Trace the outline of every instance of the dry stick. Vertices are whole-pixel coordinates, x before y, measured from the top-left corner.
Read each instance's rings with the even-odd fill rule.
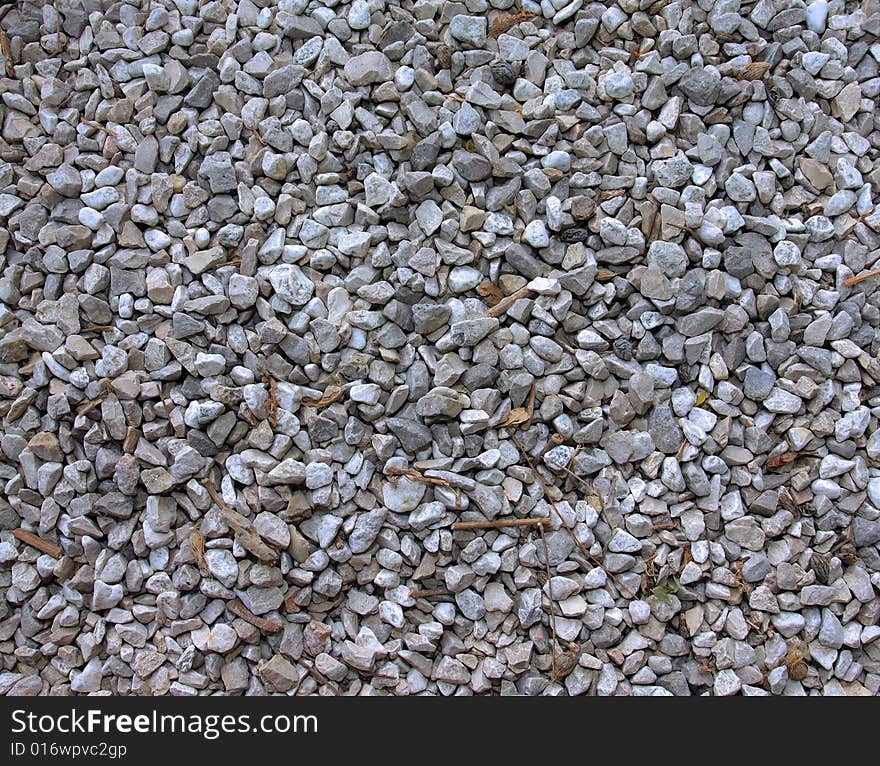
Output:
[[[267,374],[268,380],[269,393],[268,396],[268,423],[274,428],[277,424],[277,411],[278,407],[277,392],[277,382],[273,376]]]
[[[549,612],[552,632],[551,656],[552,668],[552,676],[555,680],[557,674],[556,648],[557,638],[557,634],[554,607],[554,601],[552,581],[552,576],[549,561],[549,550],[546,541],[545,533],[543,523],[539,527],[545,553],[545,563],[547,578],[548,596],[550,604]]]
[[[586,488],[591,491],[592,495],[599,498],[601,504],[601,497],[596,493],[594,489],[586,480],[579,476],[567,466],[561,466],[562,470],[574,479],[580,483]]]
[[[189,536],[188,543],[191,551],[197,563],[200,573],[206,578],[210,573],[205,558],[205,539],[199,529],[194,527]]]
[[[532,291],[527,287],[523,287],[500,301],[486,312],[488,317],[497,317],[505,313],[518,299],[532,295]]]
[[[172,411],[175,407],[173,401],[168,398],[171,393],[171,388],[169,384],[168,392],[161,394],[160,401],[164,408],[164,415],[166,419],[169,419]]]
[[[77,412],[77,416],[81,416],[86,414],[96,407],[100,405],[103,400],[109,395],[110,391],[105,391],[98,394],[95,398],[90,400],[82,407]]]
[[[81,119],[80,123],[99,130],[114,138],[116,137],[109,129],[93,121],[85,119]]]
[[[61,16],[59,8],[55,6],[56,20],[56,37],[55,46],[53,52],[53,56],[62,52],[61,34]]]
[[[257,533],[253,530],[251,522],[225,503],[210,479],[206,479],[203,483],[209,494],[220,510],[224,522],[234,530],[236,540],[245,548],[263,561],[275,563],[278,559],[278,552],[264,543]]]
[[[542,486],[545,496],[549,501],[551,506],[561,523],[577,546],[588,560],[592,562],[608,574],[620,585],[623,585],[614,573],[609,572],[605,566],[592,555],[582,542],[578,540],[573,530],[561,513],[551,496],[548,488],[543,476],[539,473],[527,452],[515,434],[511,432],[511,438],[526,460],[533,473],[538,479]],[[629,592],[629,587],[624,589]]]
[[[506,519],[491,521],[471,521],[457,522],[452,525],[452,530],[481,529],[489,529],[505,527],[515,527],[535,525],[541,525],[543,535],[543,525],[550,523],[550,517],[543,517],[541,518]]]
[[[328,387],[329,393],[326,390],[324,394],[320,399],[314,400],[301,400],[304,406],[320,408],[321,407],[327,406],[341,399],[345,393],[345,389],[340,387],[333,390]]]
[[[536,398],[536,383],[533,381],[531,385],[529,403],[527,409],[527,420],[522,423],[524,430],[527,430],[531,425],[533,420]]]
[[[862,273],[862,274],[845,279],[843,283],[844,285],[849,287],[876,276],[880,276],[880,268],[876,268]]]
[[[14,76],[14,67],[12,61],[12,55],[7,33],[0,27],[0,49],[5,61],[5,68],[7,76],[11,78]]]
[[[216,489],[212,481],[209,479],[204,482],[204,485],[215,504],[222,510],[230,510]]]
[[[254,614],[243,605],[237,598],[228,603],[229,610],[247,622],[258,628],[265,633],[275,633],[281,630],[283,626],[280,622],[266,619],[258,616]]]
[[[678,528],[674,522],[663,522],[665,523],[652,524],[652,531],[666,531],[677,530]]]
[[[452,595],[452,591],[446,588],[437,588],[433,589],[411,591],[410,596],[415,599],[433,596]]]
[[[13,535],[23,542],[59,560],[62,555],[62,551],[60,547],[54,544],[44,540],[33,533],[21,528],[12,530]]]
[[[413,481],[426,484],[430,484],[447,488],[451,488],[451,484],[448,480],[438,477],[429,477],[414,469],[406,469],[390,466],[385,469],[386,474],[393,476],[404,476]]]
[[[308,671],[310,675],[318,681],[328,686],[336,696],[344,696],[340,690],[334,684],[312,665],[311,666],[306,663],[303,658],[299,658],[297,662]]]

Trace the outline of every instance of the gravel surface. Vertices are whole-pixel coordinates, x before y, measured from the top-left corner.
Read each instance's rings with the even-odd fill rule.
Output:
[[[5,8],[0,148],[0,695],[211,695],[876,695],[880,686],[880,214],[874,207],[880,188],[880,1],[780,0],[454,1],[316,0],[27,0]]]

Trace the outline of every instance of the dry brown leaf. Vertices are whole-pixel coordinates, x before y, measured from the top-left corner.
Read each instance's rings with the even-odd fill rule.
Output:
[[[521,11],[516,13],[502,13],[496,16],[491,23],[490,34],[491,38],[497,38],[502,34],[510,30],[513,26],[533,18],[535,14],[527,11]]]
[[[476,290],[478,293],[490,307],[497,305],[504,297],[503,293],[497,285],[490,281],[486,281],[477,285]]]
[[[451,51],[449,47],[445,45],[439,45],[435,52],[435,57],[441,69],[451,69]]]
[[[791,463],[802,456],[809,456],[815,454],[815,453],[807,451],[788,451],[769,458],[765,466],[768,469],[775,469]]]
[[[756,62],[752,62],[745,66],[739,73],[738,78],[745,81],[752,81],[761,79],[770,69],[770,63],[765,61],[758,61]]]
[[[845,546],[837,552],[838,557],[844,564],[853,564],[861,560],[852,546]]]
[[[517,426],[528,421],[529,419],[529,415],[525,407],[517,407],[519,408],[512,409],[507,419],[502,423],[500,427],[509,428]]]
[[[208,576],[209,572],[205,557],[205,538],[197,528],[193,528],[189,536],[189,546],[196,561],[200,572],[204,576]]]
[[[560,654],[556,662],[556,670],[551,680],[555,681],[563,679],[569,675],[577,665],[580,655],[580,649],[574,648]]]
[[[275,427],[277,424],[277,411],[278,407],[277,392],[277,382],[274,377],[267,374],[263,377],[268,384],[268,421],[271,427]]]
[[[789,493],[787,489],[783,487],[780,491],[778,496],[779,504],[786,510],[797,516],[798,510],[797,505]]]
[[[687,565],[687,564],[692,562],[693,558],[690,543],[684,549],[682,560],[682,564],[679,570],[679,574]]]
[[[824,585],[829,585],[830,567],[829,558],[819,553],[814,552],[811,557],[810,562],[811,567],[815,573],[817,581]]]
[[[788,670],[789,677],[793,680],[798,681],[802,680],[808,675],[809,669],[806,660],[809,655],[806,647],[801,641],[795,641],[789,648],[786,654],[785,661],[785,665]]]

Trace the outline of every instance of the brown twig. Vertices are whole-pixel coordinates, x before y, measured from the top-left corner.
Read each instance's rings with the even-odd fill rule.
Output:
[[[205,486],[214,503],[219,507],[221,511],[231,511],[217,491],[211,480],[205,480]]]
[[[306,663],[303,658],[299,658],[297,661],[302,667],[306,669],[312,677],[320,683],[327,685],[336,696],[344,696],[338,688],[312,665],[311,666]]]
[[[112,131],[105,127],[93,121],[85,119],[81,119],[80,123],[99,130],[102,131],[113,138],[116,138]]]
[[[62,551],[60,547],[41,538],[35,534],[21,528],[12,530],[13,535],[18,539],[27,544],[56,559],[60,559],[62,555]]]
[[[432,589],[411,591],[410,596],[415,599],[424,598],[433,596],[452,595],[452,591],[446,588],[436,588]]]
[[[268,396],[268,423],[274,428],[277,424],[277,411],[278,407],[277,392],[277,381],[270,375],[266,374],[265,376],[267,379],[269,391]]]
[[[343,388],[334,388],[332,389],[328,389],[320,399],[314,400],[303,400],[302,403],[305,406],[318,408],[327,406],[337,401],[342,398],[345,392]]]
[[[56,39],[53,51],[53,55],[56,55],[62,51],[61,32],[61,16],[59,8],[55,5],[56,21]]]
[[[275,633],[281,631],[283,626],[281,622],[265,619],[254,614],[243,605],[238,599],[234,599],[227,605],[230,611],[247,622],[255,626],[265,633]]]
[[[534,413],[536,389],[534,381],[531,387],[530,398],[528,407],[519,407],[511,410],[507,418],[499,427],[501,428],[514,429],[518,426],[522,426],[522,430],[527,430],[531,426]]]
[[[260,423],[255,416],[250,410],[244,402],[239,410],[240,417],[246,421],[253,428],[259,428]]]
[[[0,27],[0,49],[5,61],[5,69],[8,77],[14,77],[14,67],[12,61],[12,55],[9,40],[5,31]]]
[[[451,488],[450,482],[445,479],[437,477],[429,477],[414,469],[406,469],[390,466],[385,469],[386,474],[393,476],[405,476],[411,480],[416,482],[444,487],[445,488]]]
[[[235,531],[236,540],[245,548],[263,561],[274,563],[278,558],[278,553],[263,542],[259,536],[252,528],[249,520],[228,506],[223,500],[211,481],[207,479],[204,484],[210,496],[220,510],[224,522]]]
[[[527,409],[527,418],[522,425],[523,429],[526,430],[530,427],[533,421],[536,397],[536,385],[534,380],[531,385],[529,403]]]
[[[666,531],[677,530],[678,527],[674,521],[670,521],[654,524],[652,524],[652,531]]]
[[[845,279],[843,283],[846,286],[850,287],[860,283],[861,282],[876,276],[880,276],[880,268],[865,271],[861,274]]]
[[[541,484],[545,496],[561,523],[578,548],[588,560],[605,571],[616,582],[623,587],[619,579],[615,574],[610,572],[596,557],[592,555],[583,543],[578,539],[573,530],[559,510],[557,505],[550,494],[549,489],[543,477],[539,472],[525,449],[515,434],[511,433],[511,439],[525,458],[532,472],[538,479]]]
[[[92,399],[86,402],[77,412],[77,416],[83,416],[102,403],[104,399],[106,399],[110,392],[109,390],[105,390]]]
[[[557,634],[554,607],[554,602],[552,580],[552,576],[549,561],[549,549],[547,544],[543,523],[539,528],[545,554],[545,564],[547,580],[548,594],[550,605],[549,613],[552,633],[551,653],[552,673],[553,678],[557,678],[557,665],[556,652]]]
[[[471,521],[457,522],[452,525],[452,530],[483,529],[488,529],[508,527],[516,527],[537,525],[541,526],[543,531],[543,525],[551,523],[550,517],[543,517],[541,518],[505,519],[490,521]]]
[[[487,314],[488,317],[497,317],[503,315],[518,299],[531,296],[534,293],[527,287],[523,287],[501,300],[494,306],[488,309]]]

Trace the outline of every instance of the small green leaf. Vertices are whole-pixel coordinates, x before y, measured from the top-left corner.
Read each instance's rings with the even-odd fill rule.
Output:
[[[651,592],[655,596],[661,601],[672,606],[673,602],[671,596],[680,590],[680,586],[678,582],[674,577],[666,580],[653,588]]]
[[[671,595],[667,588],[662,585],[658,585],[653,588],[651,592],[655,596],[661,601],[669,605],[672,605]]]

